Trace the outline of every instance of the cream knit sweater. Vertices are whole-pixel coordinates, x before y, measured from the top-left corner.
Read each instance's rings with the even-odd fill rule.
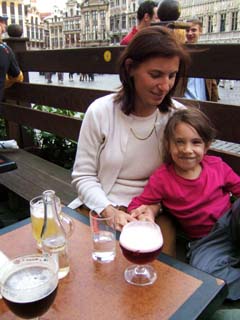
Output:
[[[131,125],[133,118],[126,115],[121,111],[120,106],[113,102],[114,94],[110,94],[94,101],[89,107],[85,115],[80,132],[75,162],[72,174],[72,183],[76,188],[79,197],[69,204],[70,207],[75,208],[79,207],[83,203],[91,209],[98,207],[104,208],[111,204],[116,205],[108,199],[107,195],[112,188],[117,178],[122,167],[129,137]],[[160,113],[158,120],[155,124],[158,144],[157,147],[161,153],[161,147],[163,132],[165,126],[169,118],[177,108],[181,108],[184,106],[174,100],[175,109],[171,109],[170,113]],[[109,167],[109,158],[114,158],[113,165]],[[138,188],[135,195],[140,193]]]

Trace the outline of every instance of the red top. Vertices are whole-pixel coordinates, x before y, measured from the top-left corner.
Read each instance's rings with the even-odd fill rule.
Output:
[[[137,32],[138,31],[135,25],[130,32],[121,40],[120,45],[126,45],[131,41],[133,37]]]
[[[205,156],[202,162],[202,171],[200,175],[197,179],[191,180],[180,177],[175,172],[173,165],[168,165],[164,164],[152,174],[147,185],[146,185],[142,194],[132,200],[128,207],[128,212],[144,204],[152,204],[161,202],[179,222],[182,228],[189,238],[200,238],[208,234],[217,220],[231,207],[230,198],[230,192],[235,196],[240,197],[240,178],[221,158],[210,156]]]

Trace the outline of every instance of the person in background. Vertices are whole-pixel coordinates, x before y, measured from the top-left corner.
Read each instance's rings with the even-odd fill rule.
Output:
[[[182,78],[174,94],[174,96],[184,97],[188,99],[200,100],[207,101],[211,101],[218,102],[219,98],[217,83],[215,79],[191,78]],[[186,44],[196,44],[202,32],[202,21],[195,19],[186,21],[189,23],[189,27],[186,31]]]
[[[74,81],[73,77],[74,73],[73,72],[69,72],[69,81],[72,82]]]
[[[240,298],[240,254],[239,250],[240,240],[239,220],[240,216],[240,199],[231,204],[231,194],[240,197],[240,178],[220,157],[205,155],[215,136],[215,131],[206,115],[199,110],[192,107],[188,109],[177,111],[170,119],[165,128],[163,145],[165,162],[151,176],[141,195],[134,198],[129,205],[128,209],[132,217],[141,220],[154,220],[158,212],[158,207],[160,203],[168,209],[168,214],[174,216],[187,236],[190,240],[188,246],[189,250],[187,256],[191,265],[224,280],[228,285],[228,299],[236,300]]]
[[[78,207],[80,212],[88,213],[90,209],[98,208],[98,213],[107,216],[113,212],[116,218],[116,229],[121,230],[124,225],[134,219],[126,212],[127,206],[131,199],[142,191],[150,175],[162,163],[161,147],[163,130],[168,120],[174,112],[183,106],[171,98],[174,87],[178,80],[180,71],[184,74],[189,61],[189,54],[184,47],[167,28],[157,26],[145,28],[139,31],[122,53],[119,62],[120,81],[122,85],[118,92],[99,98],[92,103],[85,114],[80,132],[76,156],[72,174],[72,183],[78,192],[78,198],[68,205],[74,209]],[[170,220],[162,216],[161,224],[163,231],[166,227],[165,253],[175,254],[175,232]]]
[[[64,74],[63,72],[59,72],[57,73],[58,79],[58,83],[59,83],[63,84]]]
[[[131,31],[121,40],[120,45],[128,45],[128,44],[132,39],[135,34],[140,30],[151,25],[152,22],[159,22],[157,11],[158,3],[154,1],[148,1],[148,0],[141,3],[137,11],[137,25],[133,27]]]
[[[4,16],[0,16],[0,101],[2,101],[3,97],[4,89],[9,87],[15,83],[16,82],[22,82],[23,80],[23,75],[16,60],[15,56],[12,50],[7,44],[2,41],[2,34],[6,33],[7,25],[7,20],[8,18]]]

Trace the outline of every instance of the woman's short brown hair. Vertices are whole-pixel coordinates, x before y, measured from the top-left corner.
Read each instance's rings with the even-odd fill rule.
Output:
[[[184,46],[175,36],[171,31],[165,27],[155,26],[151,26],[138,31],[137,33],[122,53],[119,60],[119,73],[122,86],[117,94],[115,101],[121,103],[122,109],[125,114],[129,114],[133,111],[134,107],[135,93],[133,79],[132,79],[126,66],[126,60],[131,59],[133,63],[133,67],[137,67],[139,65],[152,58],[161,57],[168,58],[179,57],[180,61],[179,71],[176,76],[176,80],[174,86],[166,96],[162,102],[158,107],[161,112],[167,112],[172,105],[171,97],[178,82],[179,74],[185,77],[187,67],[190,61],[190,56]]]

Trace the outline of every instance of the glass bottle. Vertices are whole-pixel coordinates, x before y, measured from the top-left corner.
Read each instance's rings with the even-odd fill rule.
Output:
[[[59,268],[58,274],[58,278],[60,279],[66,276],[69,272],[70,268],[69,264],[68,247],[67,239],[65,231],[61,223],[59,216],[57,212],[56,200],[55,191],[51,190],[44,191],[42,196],[44,205],[44,221],[41,233],[42,249],[43,253],[47,253],[53,256],[57,260]]]

